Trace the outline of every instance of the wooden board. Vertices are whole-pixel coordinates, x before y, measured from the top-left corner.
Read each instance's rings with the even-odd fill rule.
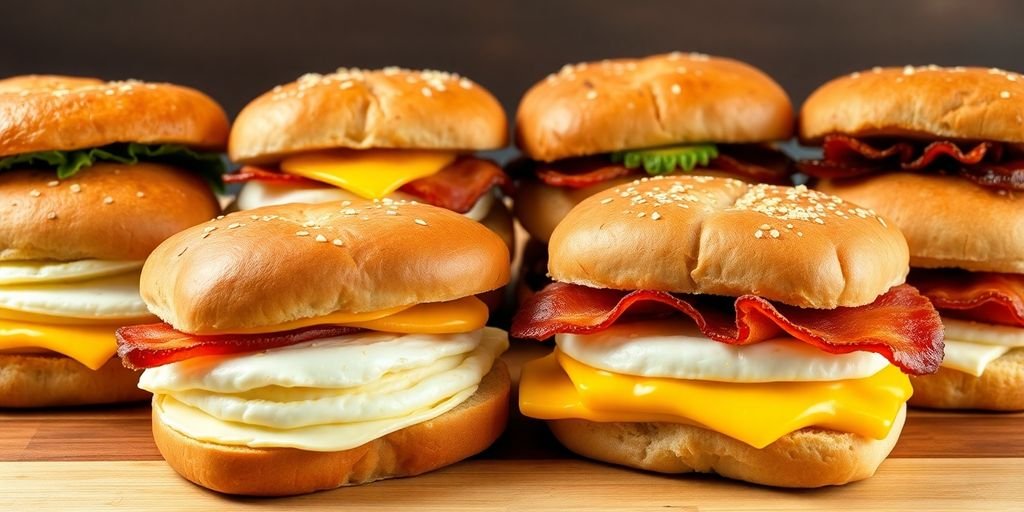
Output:
[[[415,507],[419,510],[834,510],[1024,510],[1024,414],[977,414],[912,411],[898,446],[873,479],[843,487],[805,491],[781,490],[743,484],[708,475],[667,476],[645,473],[578,459],[557,444],[541,423],[515,415],[506,435],[485,453],[460,464],[420,477],[382,482],[299,497],[268,500],[227,497],[201,489],[178,477],[162,460],[151,439],[148,405],[39,412],[0,412],[0,511],[29,510],[238,510],[260,508],[314,509],[328,506],[350,510],[383,510]],[[542,354],[540,345],[520,345],[505,357],[515,370],[521,361]]]

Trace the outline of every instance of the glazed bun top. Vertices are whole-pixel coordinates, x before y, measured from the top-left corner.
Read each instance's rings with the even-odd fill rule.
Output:
[[[375,148],[422,149],[469,151],[499,149],[508,144],[507,118],[502,107],[489,91],[468,79],[447,72],[393,68],[378,70],[341,69],[331,74],[307,74],[295,81],[275,88],[252,101],[239,114],[232,128],[229,145],[229,155],[233,161],[245,163],[272,162],[285,155],[308,151],[339,148],[366,149]]]
[[[423,303],[448,301],[499,288],[509,281],[509,252],[501,238],[479,223],[451,211],[427,205],[385,200],[272,206],[231,214],[181,232],[158,247],[142,268],[141,293],[151,312],[183,332],[203,332],[267,326],[337,312],[360,313]]]
[[[68,180],[58,180],[51,170],[9,170],[0,173],[0,261],[25,260],[70,261],[84,259],[143,261],[156,246],[173,234],[211,218],[219,213],[219,205],[208,183],[195,173],[170,166],[142,162],[132,165],[99,162]]]
[[[175,143],[201,149],[220,150],[226,145],[229,125],[225,112],[214,100],[202,93],[190,88],[170,84],[133,81],[105,82],[97,79],[48,75],[27,75],[0,80],[0,157],[33,152],[57,150],[61,151],[104,146],[115,143],[135,142],[149,144]]]
[[[872,211],[808,188],[748,184],[734,179],[697,176],[646,178],[602,192],[583,201],[554,229],[549,246],[549,273],[554,280],[595,287],[628,290],[640,289],[733,296],[752,294],[795,306],[824,309],[869,304],[892,287],[903,283],[909,270],[907,244],[899,230]]]
[[[543,161],[670,144],[707,142],[728,143],[756,143],[783,140],[792,137],[794,125],[793,107],[784,90],[762,71],[739,61],[697,54],[672,53],[639,59],[623,59],[568,65],[532,87],[521,100],[516,117],[516,141],[521,150],[532,159]]]
[[[807,143],[819,142],[826,135],[837,133],[859,136],[895,136],[930,139],[941,138],[1024,143],[1024,75],[992,68],[978,68],[925,66],[919,67],[906,66],[901,68],[875,68],[834,79],[813,92],[804,104],[800,116],[800,138]]]

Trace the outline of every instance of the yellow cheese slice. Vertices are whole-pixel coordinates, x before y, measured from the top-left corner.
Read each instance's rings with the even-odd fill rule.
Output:
[[[891,365],[871,377],[862,379],[815,382],[732,383],[629,376],[591,368],[557,351],[553,354],[527,364],[523,369],[519,393],[520,408],[524,415],[541,419],[559,419],[576,418],[600,422],[665,422],[690,424],[718,432],[761,449],[791,432],[812,426],[879,439],[887,436],[899,412],[912,393],[908,377]]]
[[[249,328],[199,332],[193,334],[253,334],[279,332],[320,325],[336,325],[356,327],[385,332],[436,334],[469,332],[483,327],[487,322],[489,311],[486,305],[473,295],[452,301],[435,303],[428,303],[357,314],[339,312],[323,316],[298,320],[277,325]]]
[[[100,369],[116,352],[116,342],[114,333],[118,326],[100,326],[93,325],[85,326],[53,325],[34,324],[0,319],[0,350],[21,349],[46,349],[74,359],[92,370]]]
[[[280,165],[282,171],[339,187],[367,199],[381,199],[407,183],[436,173],[452,162],[456,156],[454,152],[411,150],[396,150],[375,149],[371,150],[333,150],[302,154],[284,159]]]

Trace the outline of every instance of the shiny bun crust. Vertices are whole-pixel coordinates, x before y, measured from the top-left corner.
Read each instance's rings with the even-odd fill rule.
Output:
[[[336,452],[316,452],[287,448],[253,448],[222,445],[196,440],[174,430],[164,424],[156,410],[153,416],[153,432],[158,449],[170,465],[185,478],[201,486],[223,493],[258,496],[281,496],[302,494],[345,486],[357,485],[389,478],[413,476],[450,465],[486,449],[500,436],[507,422],[510,379],[505,363],[498,360],[483,380],[476,393],[454,409],[434,419],[408,427],[353,449]]]
[[[800,115],[800,139],[813,144],[832,132],[859,136],[900,136],[998,141],[1024,143],[1024,75],[991,68],[945,68],[936,66],[908,67],[876,68],[836,78],[814,91],[803,105]]]
[[[134,142],[150,144],[173,143],[206,149],[222,149],[226,144],[229,124],[225,112],[214,100],[202,93],[190,88],[170,84],[133,81],[107,82],[89,78],[32,75],[0,80],[0,157],[38,151],[82,149],[122,142]]]
[[[0,407],[21,408],[70,406],[133,402],[147,400],[151,394],[137,387],[139,374],[123,367],[119,359],[113,358],[97,370],[92,370],[70,358],[55,354],[20,354],[0,352]]]
[[[575,419],[549,421],[550,430],[567,448],[585,457],[644,470],[666,473],[715,473],[729,478],[775,487],[809,488],[845,484],[870,477],[892,450],[902,430],[906,415],[904,407],[886,438],[877,441],[853,434],[813,428],[807,428],[791,433],[762,449],[757,449],[717,432],[683,424],[665,423],[601,423]]]
[[[980,187],[966,180],[956,177],[895,172],[858,180],[840,181],[824,181],[818,184],[819,189],[875,209],[903,231],[909,245],[911,266],[928,268],[953,267],[976,271],[987,271],[1007,273],[1024,273],[1024,194],[1017,192],[1001,192]]]
[[[672,53],[639,59],[621,59],[568,65],[532,87],[521,100],[516,117],[516,141],[522,151],[535,160],[550,161],[570,157],[678,143],[710,142],[729,143],[754,143],[790,139],[794,126],[794,112],[789,98],[780,86],[760,70],[739,61],[697,54]]]
[[[0,260],[45,260],[68,261],[82,259],[127,260],[144,260],[156,246],[172,234],[216,216],[220,207],[208,184],[195,173],[163,165],[144,163],[132,165],[101,163],[83,170],[67,180],[57,180],[55,171],[15,170],[0,172]]]
[[[1024,349],[1017,348],[996,359],[987,366],[984,373],[979,377],[948,368],[940,368],[936,374],[910,377],[915,392],[909,402],[912,406],[942,409],[975,409],[1001,411],[1024,411]]]
[[[153,313],[183,332],[202,332],[267,326],[337,312],[367,312],[422,303],[448,301],[499,288],[509,281],[509,251],[500,237],[479,223],[451,211],[427,205],[398,202],[345,201],[316,204],[293,204],[264,207],[228,215],[181,232],[159,246],[143,267],[140,294]]]
[[[646,178],[602,192],[583,201],[555,228],[550,241],[549,273],[554,280],[599,288],[656,290],[733,296],[752,294],[800,307],[825,309],[869,304],[892,287],[904,282],[909,267],[906,241],[895,227],[872,212],[836,197],[799,187],[748,184],[734,179],[699,176]]]
[[[230,135],[229,154],[232,160],[244,163],[271,162],[286,154],[334,148],[383,148],[461,150],[488,150],[503,148],[508,142],[507,118],[502,107],[490,92],[466,78],[443,72],[386,68],[382,70],[341,69],[328,75],[308,74],[291,83],[276,87],[248,104],[236,118]]]

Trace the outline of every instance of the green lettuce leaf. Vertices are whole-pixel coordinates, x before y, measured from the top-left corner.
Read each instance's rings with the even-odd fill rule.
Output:
[[[0,172],[16,167],[39,168],[54,169],[59,179],[67,179],[84,169],[100,162],[114,162],[131,165],[141,161],[163,163],[196,171],[220,194],[224,191],[222,176],[227,170],[226,162],[219,153],[196,151],[182,145],[174,144],[151,145],[136,143],[119,143],[96,148],[65,151],[47,151],[27,153],[0,158]]]
[[[676,170],[691,171],[698,166],[703,167],[709,165],[710,161],[719,156],[716,145],[710,144],[700,144],[698,145],[680,145],[638,150],[617,151],[611,154],[612,161],[621,164],[630,169],[641,167],[650,175],[659,175],[668,174]]]

